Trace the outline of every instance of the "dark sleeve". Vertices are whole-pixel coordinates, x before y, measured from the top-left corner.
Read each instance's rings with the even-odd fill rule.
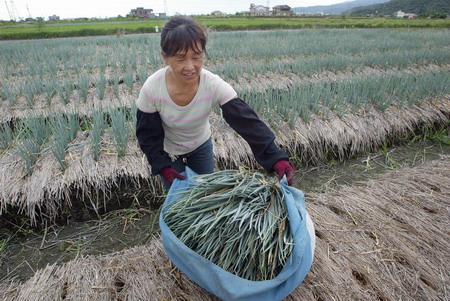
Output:
[[[146,156],[152,169],[152,174],[157,174],[165,167],[169,167],[171,163],[171,160],[168,154],[163,150],[164,134],[161,117],[158,112],[152,113],[146,113],[138,109],[137,112],[136,134],[140,148]]]
[[[285,151],[278,148],[274,143],[275,135],[268,127],[244,101],[238,98],[236,98],[229,101],[221,107],[225,121],[241,136],[247,141],[258,163],[268,172],[272,172],[272,168],[275,163],[280,160],[288,160],[288,156]]]

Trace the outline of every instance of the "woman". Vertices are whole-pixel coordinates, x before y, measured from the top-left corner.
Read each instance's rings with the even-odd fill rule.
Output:
[[[198,174],[212,173],[215,166],[209,118],[214,106],[220,105],[225,121],[248,142],[257,161],[269,172],[276,171],[280,178],[286,175],[290,186],[293,182],[294,170],[289,163],[287,154],[274,145],[275,136],[267,126],[243,100],[239,99],[235,90],[218,76],[202,68],[206,51],[206,36],[202,27],[190,18],[182,17],[174,17],[165,24],[161,34],[162,58],[167,66],[157,71],[148,78],[141,89],[137,102],[137,124],[136,133],[140,147],[146,156],[152,168],[152,173],[161,176],[167,190],[175,178],[184,179],[180,173],[184,171],[186,165]]]

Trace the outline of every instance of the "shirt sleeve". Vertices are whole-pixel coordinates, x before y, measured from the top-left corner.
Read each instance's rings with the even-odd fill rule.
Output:
[[[213,77],[213,81],[215,84],[215,89],[214,94],[219,105],[223,105],[232,99],[237,98],[237,94],[235,90],[232,86],[217,75],[212,75]]]
[[[144,84],[140,91],[138,98],[136,102],[136,105],[138,109],[145,113],[153,113],[158,111],[152,99],[149,95],[150,91],[154,91],[155,89],[156,88],[152,87],[152,83],[149,79]]]
[[[245,102],[237,97],[223,104],[221,107],[225,121],[241,136],[247,141],[258,163],[268,172],[272,172],[273,165],[280,160],[288,160],[288,156],[286,152],[278,148],[274,143],[275,137],[274,133],[269,128]]]
[[[171,164],[171,160],[168,154],[164,150],[163,143],[164,145],[164,132],[161,118],[158,112],[152,113],[146,113],[138,109],[137,112],[137,117],[136,134],[140,148],[146,156],[149,163],[152,169],[152,174],[156,175],[165,167],[169,167]]]

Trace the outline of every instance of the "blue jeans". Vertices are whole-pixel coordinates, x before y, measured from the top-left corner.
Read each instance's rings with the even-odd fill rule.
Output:
[[[192,170],[198,174],[204,174],[213,173],[215,164],[213,146],[211,139],[210,137],[208,140],[193,151],[189,153],[181,155],[178,155],[176,160],[172,162],[170,167],[181,173],[185,171],[185,167],[188,166]],[[170,185],[161,176],[166,191],[169,191]]]

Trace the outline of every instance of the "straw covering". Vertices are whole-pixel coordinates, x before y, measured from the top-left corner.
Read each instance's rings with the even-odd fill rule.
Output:
[[[386,173],[376,179],[320,194],[311,194],[306,196],[308,211],[315,223],[317,239],[314,262],[310,272],[303,282],[286,300],[393,300],[449,300],[450,270],[448,263],[450,256],[449,209],[450,203],[450,157],[445,157],[418,167],[402,169]],[[52,265],[36,272],[34,276],[24,283],[1,283],[0,300],[10,301],[15,300],[87,300],[91,301],[110,300],[219,300],[195,284],[171,265],[162,249],[161,241],[157,238],[146,245],[103,256],[80,258],[59,266]]]
[[[293,245],[293,239],[290,229],[283,193],[277,179],[269,178],[260,173],[242,169],[240,170],[225,170],[211,174],[194,176],[197,182],[175,202],[169,204],[169,208],[165,211],[164,220],[173,233],[188,247],[200,255],[227,271],[238,276],[249,280],[258,281],[272,279],[281,271],[292,251]]]

